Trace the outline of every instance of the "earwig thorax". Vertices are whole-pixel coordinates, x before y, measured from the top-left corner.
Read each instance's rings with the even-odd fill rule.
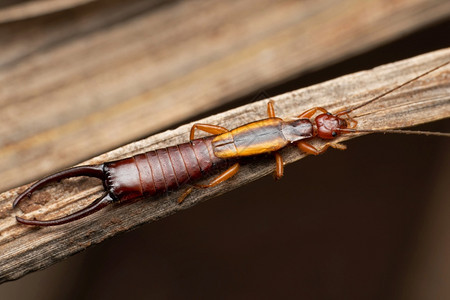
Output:
[[[293,143],[306,138],[314,137],[314,128],[309,119],[296,119],[287,122],[283,122],[281,130],[283,135],[288,142]]]

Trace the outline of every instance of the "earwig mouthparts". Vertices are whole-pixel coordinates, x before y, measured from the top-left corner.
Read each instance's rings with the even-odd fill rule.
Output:
[[[103,165],[94,165],[90,166],[84,166],[76,167],[59,172],[42,179],[35,183],[18,196],[13,203],[13,209],[26,197],[31,197],[32,193],[44,186],[50,183],[61,180],[66,178],[83,176],[94,177],[104,180],[105,176],[103,169]],[[16,217],[16,220],[22,224],[40,226],[51,226],[63,224],[82,218],[95,212],[101,209],[114,201],[114,200],[107,192],[105,194],[86,207],[77,212],[71,214],[57,219],[44,221],[24,219],[20,217]]]

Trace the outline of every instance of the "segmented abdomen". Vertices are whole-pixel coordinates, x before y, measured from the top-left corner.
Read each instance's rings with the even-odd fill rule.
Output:
[[[216,157],[213,152],[211,141],[214,137],[207,137],[170,147],[151,151],[121,160],[105,163],[104,171],[107,177],[105,181],[105,187],[116,200],[123,201],[130,200],[144,196],[150,196],[175,189],[188,182],[199,178],[203,175],[214,169],[226,164],[226,160]]]

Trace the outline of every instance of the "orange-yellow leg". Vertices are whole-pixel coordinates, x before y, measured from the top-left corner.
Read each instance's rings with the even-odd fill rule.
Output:
[[[334,115],[339,116],[344,115],[346,116],[348,120],[351,125],[347,128],[355,129],[358,123],[358,122],[348,114],[349,110],[348,109],[344,109],[335,113]]]
[[[275,152],[276,167],[275,172],[275,179],[281,179],[282,175],[283,177],[284,169],[284,165],[282,155],[277,152]]]
[[[178,204],[181,204],[187,196],[191,193],[194,188],[206,189],[217,185],[229,179],[235,175],[239,170],[239,163],[236,163],[224,171],[218,176],[211,181],[210,183],[206,184],[197,184],[191,187],[184,191],[178,199]]]
[[[184,191],[182,195],[178,198],[177,202],[179,203],[177,204],[181,204],[184,200],[192,191],[194,187],[190,187]]]
[[[314,107],[304,112],[298,116],[296,117],[299,118],[310,118],[318,111],[322,112],[323,113],[327,113],[329,112],[325,109],[321,107]]]
[[[345,150],[347,147],[345,145],[337,143],[327,143],[320,149],[315,148],[314,146],[306,142],[297,142],[297,147],[302,151],[308,154],[317,155],[324,153],[329,147],[336,148],[334,149]]]
[[[283,175],[284,169],[283,159],[281,155],[277,152],[275,152],[274,155],[275,155],[276,165],[275,174],[274,174],[276,179],[280,179]],[[272,100],[270,100],[267,105],[267,109],[268,117],[270,118],[274,118],[276,117],[274,107],[274,101]]]
[[[357,121],[349,115],[347,113],[346,115],[349,121],[350,125],[348,128],[355,129],[357,127],[358,121]]]
[[[177,199],[178,204],[181,204],[187,196],[191,193],[194,188],[206,188],[213,187],[225,181],[233,176],[238,172],[239,168],[239,163],[236,163],[233,165],[218,176],[214,179],[208,184],[204,185],[197,184],[186,189],[181,196]]]
[[[274,118],[276,117],[273,103],[275,102],[272,100],[270,100],[267,105],[267,109],[268,117],[270,118]]]
[[[204,185],[198,184],[199,185],[195,185],[195,187],[200,188],[208,188],[213,187],[227,180],[233,176],[238,172],[240,166],[239,163],[236,163],[223,172],[215,178],[209,183]]]
[[[213,134],[220,134],[228,132],[229,131],[225,128],[220,126],[208,124],[203,124],[197,123],[193,125],[190,132],[190,140],[193,140],[195,135],[195,129],[201,130],[208,133]]]

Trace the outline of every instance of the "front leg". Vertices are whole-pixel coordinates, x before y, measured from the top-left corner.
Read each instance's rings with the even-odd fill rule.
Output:
[[[306,154],[318,155],[323,153],[330,147],[341,150],[345,150],[347,148],[345,145],[337,143],[327,143],[320,149],[318,149],[312,145],[306,142],[299,142],[298,141],[297,146],[302,152],[308,153]]]

